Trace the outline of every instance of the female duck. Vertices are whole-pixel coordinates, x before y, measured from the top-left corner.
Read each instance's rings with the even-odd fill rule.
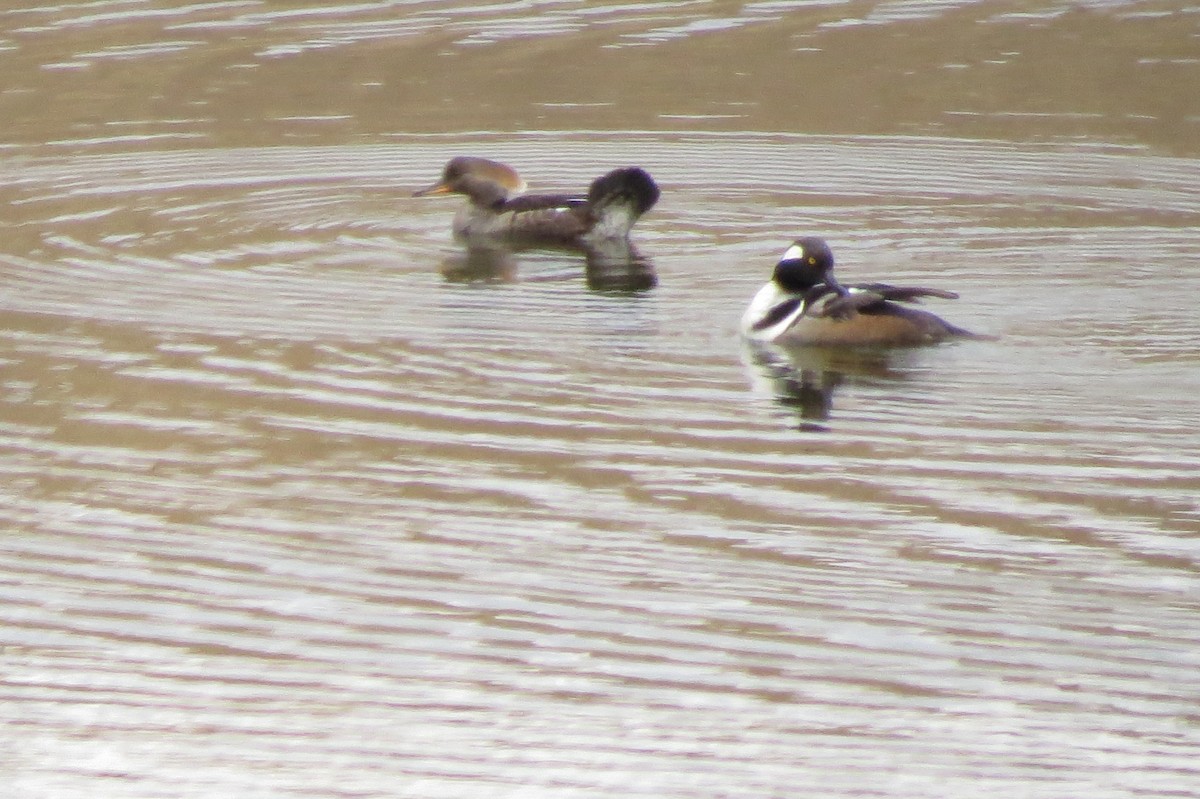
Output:
[[[447,163],[440,181],[413,194],[421,196],[455,193],[465,195],[469,201],[456,215],[452,226],[455,236],[468,242],[497,238],[528,245],[583,246],[608,239],[625,239],[638,218],[657,203],[660,192],[651,175],[637,167],[616,169],[594,180],[585,196],[560,194],[544,195],[521,195],[526,183],[514,169],[505,164],[485,158],[461,156]]]
[[[958,337],[975,338],[974,334],[950,324],[932,313],[901,305],[923,297],[958,298],[954,292],[918,287],[897,287],[876,283],[842,286],[832,277],[833,255],[825,241],[815,237],[797,239],[785,252],[776,266],[771,280],[756,294],[743,316],[741,324],[743,334],[753,340],[786,344],[833,346],[910,346],[935,343]]]

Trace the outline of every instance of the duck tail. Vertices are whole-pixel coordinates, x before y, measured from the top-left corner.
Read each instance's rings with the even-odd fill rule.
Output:
[[[638,167],[627,167],[613,170],[593,181],[588,191],[587,205],[594,222],[590,237],[606,238],[627,236],[631,228],[642,215],[656,204],[661,192],[650,174]]]

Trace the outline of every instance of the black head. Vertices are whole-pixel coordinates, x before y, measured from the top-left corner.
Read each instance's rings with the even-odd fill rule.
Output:
[[[824,283],[836,289],[840,289],[831,274],[834,264],[833,254],[824,240],[817,237],[805,237],[797,240],[787,249],[776,266],[773,275],[774,282],[782,288],[790,292],[799,293],[805,292],[817,285]]]

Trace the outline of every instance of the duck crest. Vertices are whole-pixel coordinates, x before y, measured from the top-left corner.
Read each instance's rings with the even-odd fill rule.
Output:
[[[833,279],[831,274],[834,264],[833,254],[824,240],[814,237],[805,237],[798,240],[786,250],[774,269],[772,279],[783,289],[790,292],[805,292],[823,284],[834,290],[841,289]]]

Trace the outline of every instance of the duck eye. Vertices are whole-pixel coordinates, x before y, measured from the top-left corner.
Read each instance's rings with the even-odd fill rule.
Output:
[[[811,256],[810,255],[807,259],[808,264],[811,265],[816,265],[817,261],[815,257]]]

